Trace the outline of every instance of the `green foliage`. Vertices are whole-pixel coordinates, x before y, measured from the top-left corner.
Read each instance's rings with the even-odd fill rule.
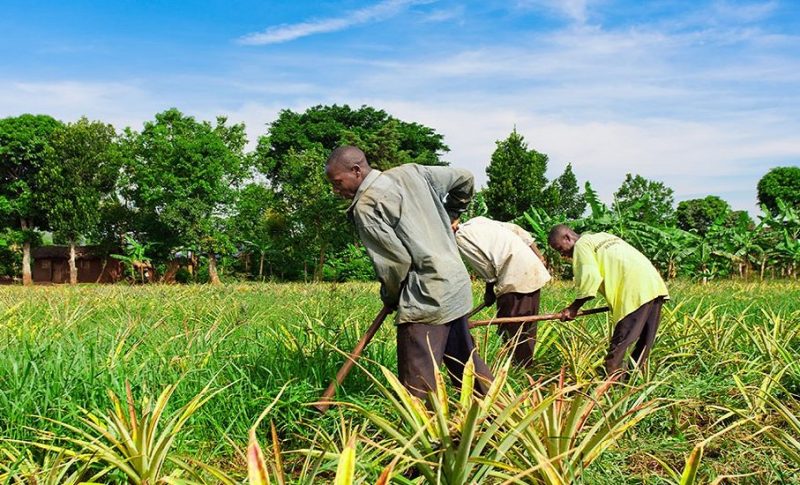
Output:
[[[778,209],[778,204],[777,202],[780,198],[785,203],[796,208],[800,208],[800,167],[796,166],[789,166],[785,167],[777,167],[772,169],[760,179],[757,185],[758,202],[765,206],[770,212],[775,213]]]
[[[100,220],[100,205],[102,200],[110,198],[114,191],[120,166],[120,160],[115,131],[112,126],[83,118],[77,122],[65,125],[52,133],[51,144],[53,148],[37,176],[37,185],[41,188],[36,195],[37,203],[45,215],[48,228],[60,239],[73,243],[96,228]]]
[[[193,412],[171,441],[160,477],[172,475],[181,460],[199,473],[202,463],[213,463],[239,483],[245,478],[244,450],[256,418],[266,407],[276,428],[271,440],[269,422],[255,430],[270,443],[264,454],[281,455],[286,483],[330,483],[340,458],[355,435],[355,483],[374,483],[388,467],[394,483],[425,483],[422,477],[411,478],[413,466],[427,467],[455,479],[488,469],[486,484],[527,472],[511,483],[532,483],[545,472],[584,483],[625,484],[670,480],[661,462],[680,472],[699,444],[705,449],[699,465],[686,466],[700,483],[712,483],[721,476],[755,472],[754,483],[790,483],[797,467],[790,449],[800,438],[787,410],[797,417],[800,401],[776,384],[800,377],[797,354],[800,289],[793,281],[723,282],[704,286],[678,281],[670,283],[671,303],[665,306],[649,372],[628,386],[616,385],[605,391],[593,371],[605,354],[609,332],[606,316],[595,316],[573,323],[540,323],[533,383],[520,368],[499,374],[508,355],[494,329],[472,331],[485,359],[505,381],[491,408],[481,408],[449,386],[438,407],[412,409],[417,416],[434,417],[429,427],[407,419],[378,385],[385,386],[396,400],[400,396],[380,367],[395,371],[396,330],[389,324],[381,328],[359,362],[378,382],[356,369],[337,392],[341,404],[322,417],[306,404],[314,402],[346,357],[333,349],[351,350],[381,306],[374,284],[238,284],[222,286],[103,286],[7,288],[0,292],[0,449],[0,456],[14,455],[13,461],[0,459],[0,481],[36,473],[38,483],[81,483],[43,479],[51,465],[67,465],[72,457],[43,454],[23,442],[39,441],[80,452],[79,440],[96,446],[122,440],[118,435],[102,437],[85,420],[88,409],[105,428],[110,418],[132,430],[131,408],[139,428],[149,436],[170,438],[169,422],[191,408]],[[557,310],[574,297],[573,285],[553,281],[542,294],[542,312]],[[157,397],[166,388],[174,388],[155,429],[145,430],[143,422],[155,423]],[[392,434],[369,424],[355,406],[382,419],[392,427]],[[417,460],[397,440],[412,441],[418,452],[428,446],[430,459]],[[652,398],[671,406],[639,419],[636,412],[652,410]],[[106,483],[126,483],[117,470],[95,481]],[[195,398],[211,383],[204,395],[219,394],[198,407]],[[86,459],[113,458],[106,450],[82,455]],[[471,457],[464,468],[448,466],[463,459],[456,449]],[[723,435],[717,434],[741,418],[750,420]],[[106,468],[95,461],[83,481]],[[108,389],[119,397],[120,413],[109,399]],[[779,409],[771,405],[767,393],[784,404]],[[739,393],[737,380],[755,392]],[[496,453],[505,439],[510,446],[505,454]],[[221,473],[206,483],[227,483]],[[113,452],[135,451],[128,442]],[[142,400],[152,395],[149,415]],[[490,318],[494,312],[487,310],[475,318]],[[731,416],[727,409],[740,409],[742,416]],[[65,476],[81,471],[77,462]],[[188,471],[180,479],[197,481]],[[464,412],[474,409],[477,420]],[[528,427],[518,420],[532,418]]]
[[[273,182],[282,183],[286,181],[282,175],[292,175],[292,170],[286,170],[281,166],[291,151],[300,152],[310,149],[318,149],[327,156],[333,149],[342,144],[352,144],[362,149],[372,167],[383,170],[406,163],[416,163],[424,165],[442,165],[441,154],[450,150],[443,142],[443,137],[432,129],[416,123],[403,122],[391,116],[384,111],[365,106],[355,110],[346,105],[320,106],[298,113],[288,110],[281,111],[277,120],[270,124],[268,134],[259,140],[258,158],[261,168]]]
[[[555,201],[551,203],[549,212],[553,215],[562,215],[570,219],[575,219],[582,216],[586,208],[587,202],[584,194],[581,194],[571,163],[567,165],[563,173],[556,179],[551,184],[549,189],[553,191]]]
[[[54,132],[63,125],[50,116],[25,114],[20,116],[0,119],[0,212],[0,219],[10,220],[19,229],[20,218],[28,220],[28,227],[32,228],[41,223],[41,212],[36,204],[35,196],[40,188],[37,183],[37,175],[53,152],[51,139]]]
[[[348,244],[345,250],[331,257],[325,262],[324,275],[324,279],[328,281],[371,281],[375,279],[375,273],[373,265],[366,252],[363,246],[354,244]]]
[[[306,276],[312,271],[316,279],[322,279],[326,260],[329,254],[337,254],[356,239],[352,228],[344,215],[348,204],[334,195],[324,175],[324,163],[332,150],[341,144],[353,144],[363,149],[371,166],[383,170],[405,163],[417,163],[427,165],[443,165],[440,155],[449,149],[442,143],[442,136],[431,129],[415,123],[408,123],[395,119],[383,111],[367,107],[354,110],[347,106],[314,106],[302,113],[285,110],[281,112],[278,119],[270,125],[268,134],[260,138],[254,156],[256,166],[264,173],[275,193],[277,207],[286,217],[286,229],[283,233],[283,240],[274,244],[287,249],[280,257],[280,262],[289,276]]]
[[[685,201],[681,201],[678,205],[675,213],[677,226],[686,231],[693,231],[698,234],[704,235],[715,221],[720,221],[727,218],[732,211],[728,203],[717,196],[710,195],[702,199],[693,199]]]
[[[248,174],[248,164],[243,152],[246,141],[243,124],[227,125],[225,117],[218,117],[215,124],[199,122],[174,108],[156,115],[155,120],[146,122],[141,133],[127,129],[123,139],[124,161],[120,187],[120,193],[133,209],[137,231],[145,234],[148,241],[156,243],[160,258],[167,259],[175,249],[184,248],[207,253],[223,253],[234,250],[232,244],[224,229],[224,215],[230,212],[239,185]]]
[[[529,148],[523,137],[514,129],[507,139],[496,142],[496,147],[486,171],[488,178],[485,194],[489,217],[506,222],[518,216],[531,207],[547,207],[552,203],[549,196],[543,193],[546,187],[547,156]]]
[[[639,175],[634,176],[628,173],[619,189],[614,195],[613,211],[631,213],[636,220],[651,224],[667,225],[673,218],[673,190],[667,187],[661,182],[649,180]]]

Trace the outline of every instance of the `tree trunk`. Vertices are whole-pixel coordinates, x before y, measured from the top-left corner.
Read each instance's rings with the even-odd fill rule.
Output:
[[[218,275],[217,268],[217,261],[215,256],[212,252],[208,254],[209,264],[209,283],[215,285],[219,285],[221,282]]]
[[[28,286],[33,284],[31,268],[31,250],[30,243],[26,235],[24,235],[23,249],[22,270],[23,285]],[[26,219],[21,219],[21,228],[24,232],[28,230],[28,223]]]
[[[175,283],[175,277],[177,273],[180,268],[180,264],[174,260],[169,261],[169,262],[166,270],[160,281],[164,283]]]
[[[76,285],[78,281],[78,274],[76,262],[76,253],[74,240],[70,239],[69,244],[69,258],[70,280],[70,285]]]
[[[323,269],[325,261],[327,243],[324,243],[321,245],[319,257],[316,269],[315,268],[314,280],[318,282],[323,280]]]
[[[259,268],[258,274],[259,280],[263,282],[263,270],[265,258],[265,253],[263,250],[260,255]]]
[[[97,277],[95,283],[97,284],[101,283],[101,281],[105,273],[108,263],[108,257],[107,257],[103,259],[103,265],[100,272]]]

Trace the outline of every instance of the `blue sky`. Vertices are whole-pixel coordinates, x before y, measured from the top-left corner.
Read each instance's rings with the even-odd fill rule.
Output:
[[[442,0],[405,0],[318,2],[208,1],[25,2],[4,0],[0,6],[0,28],[6,41],[0,44],[0,116],[40,111],[70,122],[82,115],[137,129],[157,112],[173,106],[205,120],[221,114],[246,123],[253,142],[283,108],[299,110],[318,104],[344,103],[379,107],[404,120],[421,122],[441,131],[451,149],[447,161],[473,171],[481,184],[495,141],[506,137],[515,126],[535,149],[550,155],[550,176],[557,176],[570,161],[580,181],[590,180],[607,202],[628,171],[666,182],[681,200],[715,194],[755,214],[755,184],[774,165],[800,165],[800,6],[797,0],[751,1],[709,1],[522,0],[466,2]]]

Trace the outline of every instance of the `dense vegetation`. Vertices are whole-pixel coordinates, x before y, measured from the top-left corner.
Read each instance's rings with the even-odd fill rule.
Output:
[[[373,165],[382,170],[404,163],[446,164],[447,145],[435,129],[398,119],[371,107],[316,106],[301,113],[283,110],[249,152],[243,126],[218,117],[213,123],[194,119],[173,108],[158,114],[139,130],[128,128],[120,132],[105,123],[83,119],[67,124],[44,115],[24,115],[0,120],[0,278],[30,282],[30,248],[46,241],[72,245],[79,243],[100,245],[107,254],[117,253],[131,267],[152,261],[158,281],[217,281],[221,278],[299,280],[345,280],[373,278],[371,267],[343,213],[347,203],[334,197],[321,169],[328,152],[341,143],[360,145]],[[589,184],[583,192],[570,164],[553,180],[547,178],[548,156],[528,147],[523,135],[514,130],[506,140],[500,140],[487,166],[488,184],[477,196],[468,215],[485,214],[501,220],[515,219],[541,237],[550,223],[572,221],[581,229],[612,231],[628,239],[656,262],[667,278],[682,274],[702,279],[727,276],[796,276],[800,253],[797,216],[800,202],[800,167],[777,167],[766,173],[757,186],[764,213],[754,222],[746,212],[734,211],[718,196],[680,202],[675,209],[672,188],[639,175],[627,173],[610,209],[601,206]]]
[[[96,482],[121,484],[127,471],[96,446],[122,437],[116,431],[98,441],[100,430],[111,426],[102,416],[117,416],[116,427],[134,428],[165,408],[155,435],[173,436],[163,468],[131,461],[156,479],[185,469],[182,482],[237,483],[245,476],[248,433],[263,410],[273,404],[255,435],[262,444],[273,444],[269,422],[274,423],[282,461],[277,463],[272,446],[263,448],[274,481],[278,468],[285,470],[290,483],[328,483],[350,444],[355,450],[355,483],[373,483],[395,457],[394,483],[430,482],[423,467],[442,475],[458,456],[447,454],[472,435],[468,477],[441,478],[440,483],[467,483],[483,472],[487,484],[552,461],[551,466],[528,472],[518,483],[675,483],[690,455],[700,462],[696,480],[681,483],[707,483],[725,475],[744,475],[747,483],[791,483],[799,470],[800,408],[800,286],[786,282],[721,282],[714,285],[672,283],[649,373],[627,387],[616,385],[606,389],[594,373],[606,350],[608,323],[603,315],[567,323],[541,323],[535,365],[529,377],[513,367],[494,401],[475,408],[452,390],[442,427],[420,432],[415,413],[391,386],[395,364],[395,330],[387,323],[368,349],[363,364],[374,380],[357,368],[337,396],[346,403],[319,417],[307,404],[315,400],[343,360],[334,349],[350,349],[380,307],[375,284],[245,284],[217,286],[101,286],[5,288],[0,296],[0,477],[18,477],[17,483],[72,483],[65,478],[105,473]],[[493,328],[472,332],[499,377],[506,360]],[[543,310],[557,310],[574,296],[571,285],[556,282],[543,289]],[[500,441],[525,418],[529,432],[507,442],[507,453],[498,456]],[[70,465],[60,480],[46,481],[43,468]],[[570,410],[586,416],[583,423],[568,421]],[[471,415],[476,421],[473,435],[464,434]],[[539,450],[535,440],[549,437],[550,444]],[[425,460],[414,462],[411,442]],[[144,398],[150,398],[150,415],[143,415]],[[582,398],[585,392],[597,399],[597,407]],[[185,422],[168,424],[186,411]],[[592,458],[579,454],[590,449],[597,451]],[[108,390],[121,401],[117,410]],[[383,429],[388,421],[397,434]],[[599,441],[587,449],[593,435]]]

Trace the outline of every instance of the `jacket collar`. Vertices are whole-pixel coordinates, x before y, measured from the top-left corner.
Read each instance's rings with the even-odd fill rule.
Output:
[[[350,214],[363,193],[375,182],[378,177],[382,172],[376,169],[372,169],[367,175],[362,182],[359,187],[351,203],[347,210],[348,214]]]

